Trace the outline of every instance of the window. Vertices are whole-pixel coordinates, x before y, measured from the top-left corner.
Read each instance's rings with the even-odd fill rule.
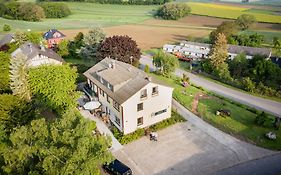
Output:
[[[141,98],[146,98],[147,96],[147,89],[145,89],[141,91]]]
[[[167,109],[163,109],[165,110],[161,110],[157,112],[151,114],[152,117],[155,116],[159,115],[163,113],[167,112]]]
[[[104,92],[101,88],[100,90],[100,94],[104,97]]]
[[[137,111],[139,111],[143,110],[143,103],[139,103],[138,105],[137,103]]]
[[[141,117],[137,119],[137,126],[139,126],[143,124],[143,117]]]
[[[152,89],[152,95],[157,95],[158,93],[158,86],[154,87]]]
[[[115,101],[113,101],[113,105],[115,109],[119,112],[120,110],[120,105]]]
[[[107,101],[110,105],[110,98],[107,94]]]
[[[115,122],[119,127],[120,125],[120,120],[115,114]]]
[[[100,81],[103,85],[103,80],[101,76],[100,79]]]

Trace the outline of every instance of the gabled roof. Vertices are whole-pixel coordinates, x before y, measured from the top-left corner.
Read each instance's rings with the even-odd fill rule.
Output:
[[[181,45],[188,44],[188,45],[192,45],[202,47],[206,47],[206,48],[210,47],[210,44],[196,42],[186,41],[181,41]]]
[[[28,60],[31,59],[40,54],[41,55],[43,55],[49,58],[51,58],[61,62],[65,62],[64,61],[57,53],[50,49],[43,47],[45,46],[40,46],[32,43],[30,42],[26,42],[17,49],[12,53],[12,57],[14,57],[16,54],[21,53],[26,56]]]
[[[237,54],[244,53],[247,55],[253,56],[256,55],[260,55],[267,56],[269,57],[271,53],[271,50],[269,48],[265,48],[249,47],[245,46],[231,45],[229,43],[228,48],[228,52],[231,53]]]
[[[44,32],[43,38],[47,40],[49,39],[58,38],[62,38],[67,37],[65,35],[56,29],[50,29],[50,30],[45,33]]]
[[[12,34],[6,34],[0,41],[0,47],[6,44],[7,44],[11,43],[14,39],[14,35]]]
[[[84,75],[88,78],[103,90],[107,94],[117,102],[121,105],[145,86],[151,82],[153,83],[160,84],[157,83],[143,71],[129,64],[119,61],[108,58],[105,58],[94,66],[85,72]],[[113,90],[109,88],[107,83],[113,86]],[[102,82],[101,83],[100,78],[102,78]]]

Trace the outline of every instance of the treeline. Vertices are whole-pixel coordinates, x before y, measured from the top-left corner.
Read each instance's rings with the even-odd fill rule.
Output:
[[[9,2],[5,3],[0,3],[0,16],[7,19],[23,20],[28,21],[40,21],[44,18],[60,18],[65,17],[71,14],[71,12],[67,5],[63,3],[57,3],[47,2],[41,3],[21,2]]]
[[[125,0],[127,1],[121,0],[60,0],[58,1],[73,2],[89,2],[93,3],[108,4],[116,4],[133,5],[159,5],[164,4],[168,2],[170,2],[173,0]],[[50,0],[37,0],[40,2],[48,1]]]

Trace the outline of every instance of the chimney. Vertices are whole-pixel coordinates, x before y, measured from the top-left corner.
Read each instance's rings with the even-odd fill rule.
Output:
[[[152,81],[152,79],[149,75],[148,77],[144,78],[150,82]]]
[[[27,45],[30,51],[31,54],[32,52],[32,48],[31,44],[29,44]]]
[[[115,69],[116,64],[114,59],[111,63],[111,65],[112,67],[110,68]]]

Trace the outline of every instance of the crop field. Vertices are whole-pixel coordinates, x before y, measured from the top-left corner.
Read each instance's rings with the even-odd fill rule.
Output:
[[[131,23],[140,23],[145,20],[153,18],[153,9],[156,9],[156,6],[152,6],[132,5],[128,6],[124,5],[97,4],[91,3],[79,3],[69,2],[67,3],[71,10],[73,14],[68,17],[60,19],[46,19],[41,22],[30,22],[14,20],[8,20],[0,17],[0,27],[2,27],[2,24],[7,24],[11,25],[12,29],[17,30],[17,29],[24,30],[30,29],[37,31],[43,31],[51,28],[64,29],[69,29],[88,28],[97,26],[102,27],[119,25]]]
[[[192,14],[207,16],[217,17],[222,18],[235,19],[239,16],[243,14],[249,14],[254,15],[259,22],[276,23],[281,23],[281,18],[280,14],[279,14],[269,10],[252,10],[251,8],[234,6],[230,5],[226,5],[210,3],[204,3],[190,2],[187,4],[191,7],[192,11]]]

